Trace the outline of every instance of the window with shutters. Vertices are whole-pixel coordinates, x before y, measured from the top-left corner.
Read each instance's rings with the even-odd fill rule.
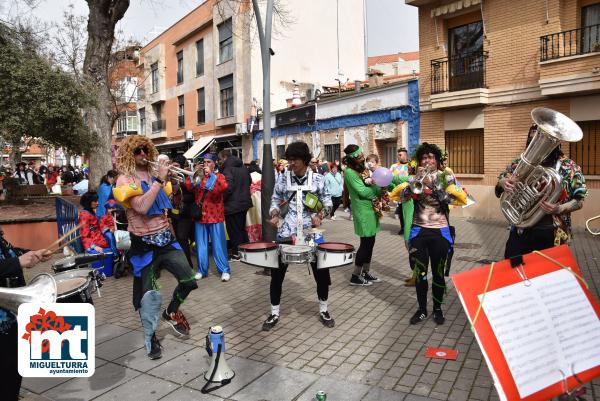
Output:
[[[448,157],[447,165],[457,174],[484,174],[484,129],[471,129],[467,130],[445,131],[445,144]]]
[[[333,162],[336,160],[341,160],[341,151],[340,144],[326,144],[324,147],[325,160],[329,162]]]
[[[152,93],[155,93],[159,91],[159,80],[158,67],[158,63],[155,63],[151,65],[151,75]]]
[[[178,97],[178,127],[182,129],[185,125],[184,104],[184,97],[183,95]]]
[[[219,79],[220,95],[220,117],[222,118],[229,117],[234,115],[234,102],[233,79],[233,75],[230,75]]]
[[[199,124],[203,124],[206,122],[205,103],[205,89],[200,87],[197,91],[197,100],[198,104],[197,115],[197,123]]]
[[[581,167],[584,175],[600,175],[600,120],[596,120],[594,121],[577,122],[583,132],[583,138],[581,141],[570,144],[570,158]]]
[[[182,83],[184,79],[183,64],[183,50],[182,50],[177,53],[177,84],[178,84]]]
[[[232,20],[231,18],[218,25],[219,39],[219,62],[222,63],[232,59],[233,55],[233,50],[232,27]]]

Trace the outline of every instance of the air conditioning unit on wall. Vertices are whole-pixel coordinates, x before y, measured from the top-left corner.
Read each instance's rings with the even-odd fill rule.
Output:
[[[247,124],[245,123],[237,123],[235,127],[236,134],[238,135],[242,135],[248,133]]]

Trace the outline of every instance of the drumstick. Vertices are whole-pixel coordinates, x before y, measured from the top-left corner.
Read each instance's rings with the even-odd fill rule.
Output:
[[[81,225],[78,225],[65,233],[59,238],[48,246],[47,245],[46,249],[50,249],[57,245],[62,241],[67,238],[81,228]]]
[[[54,249],[47,248],[44,253],[52,254],[56,252],[61,248],[67,246],[76,241],[81,238],[79,237],[81,236],[77,236],[75,237],[64,244],[63,245],[59,245]]]

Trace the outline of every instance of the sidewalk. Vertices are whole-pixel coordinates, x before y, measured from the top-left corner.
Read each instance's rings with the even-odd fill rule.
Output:
[[[97,330],[96,335],[96,374],[90,379],[23,379],[23,394],[30,392],[24,399],[79,400],[215,400],[258,401],[311,400],[319,389],[326,391],[330,400],[498,400],[491,377],[450,280],[445,301],[446,323],[439,327],[430,319],[417,326],[409,325],[408,320],[417,308],[414,288],[403,287],[404,279],[410,275],[406,251],[398,231],[398,222],[385,217],[375,247],[372,268],[384,282],[362,288],[349,286],[350,267],[333,269],[328,308],[336,321],[335,329],[325,329],[318,319],[318,303],[315,284],[306,267],[293,265],[288,271],[283,291],[280,323],[270,332],[261,332],[261,326],[269,311],[269,278],[257,273],[258,269],[237,262],[232,264],[232,280],[222,284],[213,267],[208,278],[200,281],[198,290],[192,292],[182,308],[193,327],[192,337],[184,342],[176,339],[164,324],[160,325],[159,336],[164,347],[162,360],[150,361],[144,353],[139,320],[131,305],[131,277],[107,279],[102,289],[102,298],[95,297]],[[501,259],[508,234],[504,223],[454,219],[453,223],[457,228],[457,243],[452,267],[454,272],[470,269],[488,261]],[[237,375],[230,384],[208,395],[200,393],[210,361],[204,349],[204,338],[211,325],[223,325],[225,333],[227,361]],[[593,294],[600,299],[600,240],[580,230],[576,235],[572,248]],[[324,222],[326,240],[359,244],[346,213],[340,212],[337,220]],[[424,357],[426,347],[446,347],[459,350],[457,362]],[[166,271],[161,277],[163,302],[167,303],[176,282]],[[600,379],[587,386],[587,400],[600,399]],[[36,271],[50,270],[47,266]]]

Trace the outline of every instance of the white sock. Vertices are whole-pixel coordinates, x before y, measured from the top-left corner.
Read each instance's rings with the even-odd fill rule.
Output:
[[[327,300],[323,301],[324,300],[319,300],[319,308],[321,313],[323,312],[327,312],[328,308],[328,305]]]
[[[280,312],[280,305],[271,305],[271,314],[279,316]]]

